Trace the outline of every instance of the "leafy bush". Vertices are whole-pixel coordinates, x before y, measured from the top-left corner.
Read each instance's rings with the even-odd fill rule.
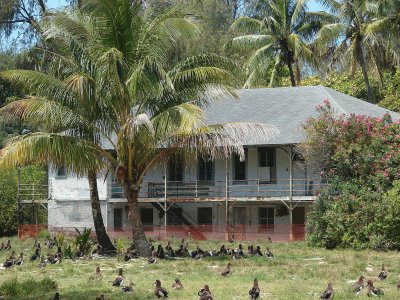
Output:
[[[308,234],[307,238],[311,245],[329,248],[342,247],[350,247],[358,249],[370,248],[378,250],[395,249],[400,250],[400,146],[400,124],[391,122],[390,118],[386,116],[381,119],[353,115],[347,116],[335,116],[328,101],[324,106],[319,107],[320,116],[307,121],[304,128],[308,138],[300,147],[304,156],[309,163],[322,170],[323,177],[330,185],[330,190],[323,193],[315,203],[311,212],[308,217]]]
[[[78,251],[85,255],[89,254],[92,246],[94,243],[93,239],[91,237],[91,228],[84,228],[82,232],[79,229],[75,228],[75,229],[78,234],[75,239],[74,243],[77,251]]]

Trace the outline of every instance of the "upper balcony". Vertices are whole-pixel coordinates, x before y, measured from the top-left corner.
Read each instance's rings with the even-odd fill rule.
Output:
[[[159,200],[173,200],[179,202],[216,201],[220,201],[226,199],[237,201],[258,200],[283,200],[310,201],[315,200],[316,196],[326,185],[321,183],[319,179],[277,179],[266,182],[259,179],[250,179],[246,180],[229,180],[185,181],[148,181],[143,183],[139,195],[140,202],[153,202]],[[109,188],[110,193],[109,198],[116,200],[125,198],[122,187],[113,181]]]

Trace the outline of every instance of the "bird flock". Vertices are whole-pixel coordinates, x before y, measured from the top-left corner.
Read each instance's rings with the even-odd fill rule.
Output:
[[[232,261],[238,259],[243,259],[250,256],[264,256],[270,259],[274,257],[273,253],[267,248],[263,253],[260,246],[249,245],[246,252],[240,243],[237,248],[231,248],[223,245],[217,250],[204,250],[197,246],[195,250],[189,250],[189,243],[183,238],[178,249],[174,249],[169,240],[164,250],[161,244],[156,248],[152,245],[153,241],[150,239],[152,255],[146,260],[150,264],[156,264],[159,259],[179,259],[190,258],[196,260],[208,257],[227,257]],[[63,253],[61,247],[57,247],[57,238],[50,239],[49,236],[43,246],[50,251],[54,246],[57,250],[55,254],[48,252],[47,255],[42,254],[43,250],[41,245],[36,238],[33,246],[34,250],[32,254],[29,258],[30,262],[39,261],[38,268],[45,268],[47,264],[61,264],[63,257]],[[15,257],[15,252],[12,248],[10,239],[5,244],[1,242],[0,251],[7,250],[12,250],[11,254],[7,260],[3,263],[3,268],[9,268],[22,265],[24,262],[24,255],[22,251],[19,257]],[[125,276],[122,268],[118,268],[118,273],[115,279],[111,281],[112,286],[120,288],[122,292],[130,293],[134,291],[135,284],[131,281],[125,280]],[[157,279],[154,283],[154,297],[164,299],[168,298],[168,290],[162,286],[161,280]],[[209,286],[206,284],[197,292],[198,300],[213,300],[213,296]],[[249,291],[250,299],[254,300],[260,298],[260,290],[257,279],[254,279],[253,285]],[[138,257],[133,246],[124,251],[124,260],[127,261]],[[82,259],[91,259],[97,256],[101,253],[101,248],[98,244],[90,257],[82,256],[82,253],[76,253]],[[232,264],[230,261],[220,273],[221,276],[226,277],[232,275]],[[95,272],[89,278],[89,280],[100,280],[103,276],[100,266],[97,266]],[[172,285],[172,289],[178,291],[184,288],[183,284],[180,278],[176,278]],[[106,296],[103,294],[95,298],[97,300],[107,300]],[[60,300],[60,293],[57,292],[51,300]]]
[[[365,280],[364,276],[361,275],[358,279],[353,286],[353,292],[357,295],[361,294],[362,292],[365,288],[366,287],[366,295],[369,297],[374,297],[383,296],[384,292],[379,288],[375,287],[373,281],[370,279],[368,280],[366,285],[365,284]],[[333,299],[334,293],[333,287],[331,282],[329,282],[327,287],[325,291],[321,294],[320,299],[323,299],[328,300]],[[388,277],[388,273],[383,264],[381,270],[377,276],[377,277],[380,281],[384,280]],[[400,280],[397,284],[397,289],[400,290]]]
[[[183,238],[178,248],[175,250],[169,240],[165,248],[160,244],[155,248],[150,238],[151,250],[151,255],[147,260],[148,264],[156,264],[159,259],[177,259],[190,258],[196,260],[208,257],[208,258],[225,256],[230,259],[225,268],[221,270],[220,275],[224,277],[230,276],[233,272],[232,263],[234,260],[241,259],[252,256],[261,256],[270,259],[274,258],[274,255],[268,247],[262,252],[261,247],[257,246],[249,245],[246,252],[240,243],[237,248],[231,248],[223,245],[217,250],[203,250],[198,246],[193,250],[189,250],[189,243]],[[61,247],[56,247],[57,250],[55,254],[49,252],[47,255],[42,255],[42,247],[36,238],[33,246],[34,250],[33,254],[29,258],[30,262],[39,261],[38,268],[44,268],[48,264],[61,264],[63,257],[63,253]],[[366,295],[370,297],[376,297],[384,295],[382,289],[375,287],[373,281],[370,279],[365,282],[364,276],[360,276],[353,285],[353,291],[357,296],[365,290]],[[25,253],[21,252],[17,257],[9,239],[5,244],[3,241],[0,245],[0,251],[11,251],[11,255],[5,260],[2,266],[4,268],[9,268],[23,265]],[[134,291],[135,284],[131,281],[125,281],[123,269],[119,267],[117,277],[111,282],[112,286],[120,288],[122,292],[130,293]],[[154,295],[158,298],[164,299],[168,298],[168,290],[162,286],[161,280],[157,279],[154,283]],[[197,292],[198,300],[213,300],[213,296],[209,286],[206,284]],[[257,278],[255,278],[252,286],[248,293],[251,300],[257,300],[260,296],[260,290]],[[333,299],[334,295],[333,282],[329,282],[324,292],[320,295],[320,299]],[[124,252],[123,259],[127,261],[140,257],[135,252],[133,245]],[[50,250],[57,245],[57,238],[50,239],[49,236],[43,246]],[[89,277],[89,280],[98,280],[102,278],[101,266],[97,266],[94,274]],[[184,287],[180,278],[176,278],[171,287],[174,290],[181,291]],[[102,252],[98,244],[91,256],[87,257],[83,256],[82,253],[77,253],[83,259],[91,259],[97,256]],[[388,277],[388,273],[383,264],[377,278],[382,281]],[[99,295],[95,300],[108,300],[104,295]],[[60,294],[57,292],[52,299],[56,300],[60,299]],[[400,280],[397,284],[397,289],[400,290]]]

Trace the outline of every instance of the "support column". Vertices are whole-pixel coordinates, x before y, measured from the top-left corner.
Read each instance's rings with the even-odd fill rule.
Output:
[[[229,202],[229,179],[228,174],[229,176],[228,169],[228,159],[225,159],[225,226],[226,224],[225,231],[225,240],[228,241],[229,239],[229,214],[228,210]]]
[[[289,216],[290,228],[289,226],[290,233],[289,231],[290,236],[289,237],[292,242],[293,238],[293,161],[292,163],[293,156],[292,151],[292,147],[290,147],[289,154]]]
[[[19,167],[17,167],[18,182],[17,193],[17,210],[18,228],[18,237],[21,237],[21,233],[19,228],[21,223],[21,214],[20,209],[21,211],[20,202],[20,194],[21,176],[21,171]]]
[[[167,165],[168,164],[164,163],[164,237],[167,238]]]

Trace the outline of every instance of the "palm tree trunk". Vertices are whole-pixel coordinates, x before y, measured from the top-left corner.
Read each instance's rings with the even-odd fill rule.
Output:
[[[286,63],[288,67],[289,71],[290,79],[292,88],[296,86],[296,81],[294,72],[293,67],[294,60],[293,59],[293,53],[288,49],[287,49],[284,51],[285,55]]]
[[[108,253],[112,253],[116,251],[116,250],[109,237],[107,233],[105,228],[101,211],[100,202],[98,192],[96,173],[95,171],[88,171],[88,179],[89,183],[91,204],[93,220],[95,230],[98,243],[102,247],[103,252]]]
[[[124,190],[128,201],[129,209],[129,217],[132,224],[133,239],[135,247],[136,252],[138,255],[147,257],[151,256],[151,246],[147,239],[145,235],[143,226],[141,220],[140,211],[138,203],[138,196],[139,192],[137,189],[133,189],[132,186],[139,186],[126,181],[124,184]]]
[[[367,70],[366,63],[364,57],[363,52],[360,45],[357,48],[356,52],[357,60],[362,70],[363,75],[366,87],[367,95],[369,101],[372,102],[373,102],[374,99],[373,98]]]
[[[291,62],[287,62],[288,67],[289,71],[290,79],[292,88],[293,87],[297,86],[296,85],[296,82],[294,73],[292,64]]]

